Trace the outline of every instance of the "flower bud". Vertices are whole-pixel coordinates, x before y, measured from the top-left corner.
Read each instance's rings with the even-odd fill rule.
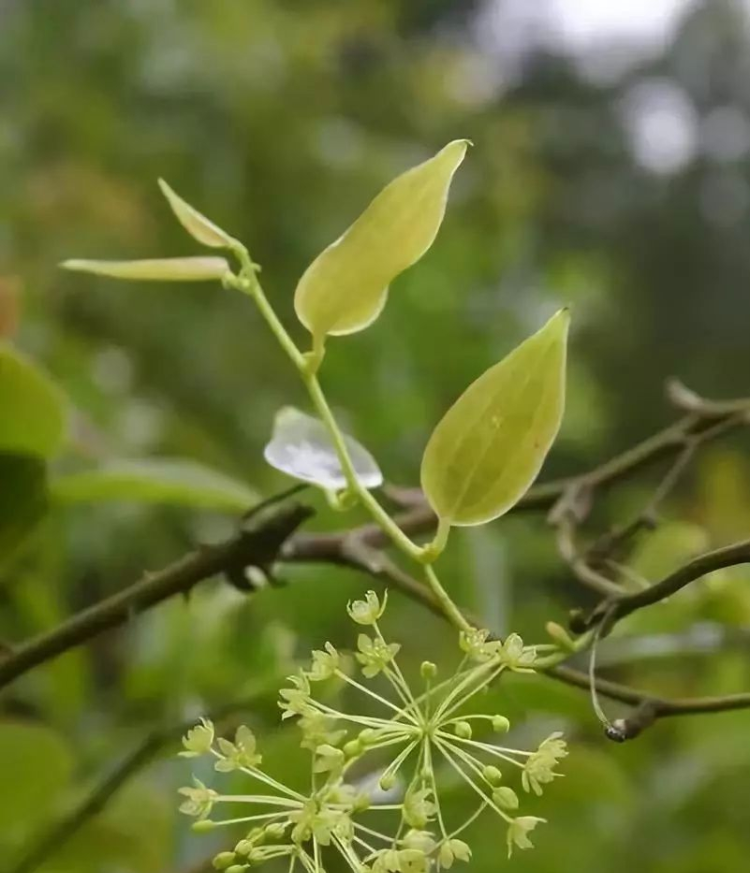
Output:
[[[275,822],[265,826],[264,833],[268,838],[276,840],[282,838],[285,832],[286,826],[283,822]]]
[[[396,778],[394,774],[390,773],[386,773],[382,775],[379,781],[379,785],[380,789],[384,791],[388,791],[393,788],[396,782]]]
[[[492,719],[492,726],[493,730],[499,733],[507,733],[510,728],[510,722],[505,716],[495,715]]]
[[[213,860],[213,867],[217,870],[225,870],[234,864],[236,857],[235,853],[230,851],[225,851],[216,855]]]
[[[437,666],[433,662],[427,661],[423,661],[420,668],[420,672],[423,679],[430,681],[436,677],[437,673]]]
[[[352,803],[352,810],[356,812],[361,812],[367,810],[371,804],[370,798],[366,792],[360,792],[355,797]]]
[[[216,823],[208,819],[204,819],[195,822],[192,824],[191,829],[193,832],[200,833],[204,833],[208,832],[212,830],[216,827]]]
[[[470,724],[466,721],[458,721],[454,726],[454,731],[457,736],[463,739],[471,739],[472,735],[472,729]]]
[[[482,773],[484,779],[491,785],[498,785],[502,780],[502,773],[498,768],[492,765],[484,766]]]
[[[352,740],[343,745],[343,751],[346,757],[349,759],[357,757],[362,754],[364,750],[363,745],[360,740]]]
[[[502,786],[493,790],[492,798],[495,804],[501,808],[510,810],[517,809],[519,805],[519,800],[515,792],[507,786]]]
[[[366,728],[360,732],[358,739],[362,744],[367,745],[373,742],[376,738],[376,731],[371,728]]]
[[[576,652],[576,647],[575,642],[565,628],[555,622],[549,621],[545,626],[547,633],[559,647],[567,651]]]

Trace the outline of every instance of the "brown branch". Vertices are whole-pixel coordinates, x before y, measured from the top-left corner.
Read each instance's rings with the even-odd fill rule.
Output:
[[[145,574],[142,579],[118,593],[74,615],[53,629],[14,647],[11,654],[0,660],[0,689],[27,672],[92,639],[104,631],[122,625],[138,614],[178,594],[186,594],[198,583],[221,573],[233,579],[248,566],[267,567],[275,560],[282,544],[312,512],[309,508],[296,504],[282,504],[261,509],[250,525],[225,542],[215,545],[203,546],[158,572]]]
[[[750,693],[741,693],[729,695],[686,698],[664,698],[604,679],[596,678],[595,685],[597,692],[611,699],[634,707],[634,711],[624,718],[617,719],[613,722],[614,732],[606,734],[613,740],[622,741],[635,738],[647,727],[658,719],[670,717],[723,712],[750,708]],[[559,665],[544,672],[550,677],[576,687],[589,690],[591,683],[587,674],[563,665]]]
[[[710,573],[733,566],[750,563],[750,540],[746,540],[702,554],[681,566],[658,582],[642,590],[629,594],[619,593],[604,600],[585,618],[579,618],[574,623],[574,630],[580,632],[601,623],[607,616],[607,631],[618,621],[638,610],[655,604],[664,600],[688,585]]]

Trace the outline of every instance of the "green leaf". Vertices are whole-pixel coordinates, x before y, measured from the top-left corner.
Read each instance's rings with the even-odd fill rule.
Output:
[[[168,504],[233,512],[245,510],[257,502],[258,496],[255,491],[245,484],[218,472],[191,461],[176,459],[160,458],[156,459],[135,459],[111,461],[95,469],[60,476],[51,483],[53,498],[64,503],[85,503],[101,501],[126,501]]]
[[[62,394],[45,374],[30,360],[7,344],[0,343],[0,452],[49,457],[58,451],[64,439],[66,426],[64,404]]]
[[[435,429],[425,450],[421,470],[421,484],[429,502],[442,522],[452,525],[476,525],[489,521],[505,513],[519,500],[535,479],[558,431],[564,408],[566,345],[569,317],[567,310],[561,310],[540,330],[475,381],[447,412]]]
[[[44,514],[47,508],[47,496],[46,463],[39,457],[0,453],[0,564],[12,555],[15,550]]]
[[[271,466],[293,477],[332,491],[343,489],[348,485],[332,440],[322,422],[292,407],[284,407],[276,415],[272,438],[265,448],[264,457]],[[350,436],[344,435],[344,440],[359,481],[366,488],[375,488],[382,484],[382,474],[374,458],[363,446]]]
[[[125,261],[116,261],[73,259],[67,260],[61,264],[64,269],[120,279],[139,281],[198,281],[219,280],[230,271],[228,262],[224,258],[210,257],[187,257],[183,258],[152,259]]]
[[[235,240],[184,200],[161,178],[158,183],[162,192],[168,201],[176,217],[188,233],[201,244],[214,248],[232,248],[235,244]]]
[[[72,770],[73,760],[70,748],[61,735],[40,724],[17,722],[5,722],[0,725],[0,814],[0,847],[9,839],[30,832],[37,824],[41,823],[59,801],[62,792],[68,785]]]
[[[321,344],[326,335],[344,335],[362,330],[375,320],[385,305],[389,284],[404,270],[421,258],[434,241],[444,216],[449,188],[453,175],[465,156],[468,140],[457,140],[450,143],[432,158],[402,174],[384,188],[348,230],[317,257],[302,276],[295,292],[295,310],[300,320],[313,336],[316,344]]]

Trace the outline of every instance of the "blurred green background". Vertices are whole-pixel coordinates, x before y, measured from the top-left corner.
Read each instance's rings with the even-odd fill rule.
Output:
[[[303,389],[248,301],[215,285],[126,285],[57,271],[66,256],[126,258],[197,253],[155,188],[158,176],[249,247],[277,311],[303,344],[290,304],[296,280],[313,257],[341,233],[387,180],[456,137],[475,143],[456,178],[445,223],[430,254],[395,283],[384,316],[367,332],[331,343],[322,378],[342,421],[376,454],[390,482],[416,484],[422,446],[441,413],[467,384],[565,302],[574,306],[568,406],[563,432],[542,476],[583,471],[674,418],[663,396],[663,379],[674,374],[709,398],[749,395],[750,249],[750,4],[737,0],[407,0],[0,0],[0,332],[52,374],[74,410],[69,441],[50,468],[53,478],[124,458],[179,458],[229,476],[227,505],[289,485],[261,460],[275,410],[288,402],[304,406]],[[279,773],[296,766],[293,731],[279,726],[272,688],[310,648],[353,641],[343,606],[369,581],[345,570],[296,568],[282,573],[289,585],[247,598],[220,581],[207,583],[17,681],[0,698],[0,855],[11,870],[53,822],[147,736],[237,698],[258,695],[245,714]],[[605,740],[585,693],[526,676],[507,684],[500,696],[522,746],[560,728],[573,746],[560,779],[533,809],[550,823],[534,835],[537,848],[508,862],[517,871],[732,873],[747,866],[750,711],[664,721],[623,747]],[[20,549],[12,530],[0,556],[0,637],[12,643],[36,633],[181,555],[194,544],[231,533],[238,512],[200,508],[204,487],[171,494],[153,469],[153,503],[139,499],[55,501]],[[750,579],[741,570],[715,577],[628,621],[600,653],[603,674],[668,695],[722,693],[750,688]],[[529,642],[544,642],[544,622],[588,601],[559,560],[544,519],[522,516],[454,535],[445,573],[451,591],[497,631],[519,630]],[[39,869],[64,873],[188,873],[223,844],[191,833],[175,798],[191,771],[169,744]],[[631,561],[654,579],[696,551],[746,536],[750,517],[750,445],[740,434],[705,449],[665,511],[667,522]],[[453,633],[395,594],[388,627],[414,660],[453,658]],[[493,871],[505,863],[503,837],[492,823],[475,829],[473,871]],[[621,517],[649,495],[647,477],[621,488],[607,504],[604,522]],[[16,517],[29,492],[6,472],[0,480],[0,509]],[[341,524],[319,499],[311,530]]]

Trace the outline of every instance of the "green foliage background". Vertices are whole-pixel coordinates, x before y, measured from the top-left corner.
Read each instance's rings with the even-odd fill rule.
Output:
[[[545,476],[584,470],[669,420],[661,383],[671,374],[710,397],[748,394],[749,251],[747,241],[750,164],[746,147],[729,157],[702,147],[674,173],[651,173],[632,156],[623,108],[635,87],[666,82],[682,90],[703,132],[715,110],[730,106],[750,125],[747,62],[750,26],[740,0],[694,3],[664,51],[603,82],[594,82],[553,45],[528,51],[512,77],[497,77],[498,57],[481,49],[481,4],[470,2],[198,0],[5,0],[0,6],[0,326],[8,322],[12,285],[24,287],[17,345],[52,372],[74,411],[70,443],[52,467],[55,477],[121,458],[178,457],[210,466],[260,496],[288,485],[260,460],[275,410],[284,403],[304,404],[301,386],[247,300],[212,286],[132,286],[60,273],[55,266],[63,257],[150,257],[194,251],[155,188],[159,176],[251,248],[276,308],[291,326],[293,285],[311,259],[343,231],[385,181],[454,138],[468,136],[475,144],[457,178],[439,240],[424,261],[397,281],[382,319],[367,333],[331,342],[322,379],[348,427],[376,454],[390,481],[415,484],[423,444],[444,409],[468,383],[565,302],[574,305],[569,409]],[[327,639],[340,646],[352,640],[343,605],[368,581],[340,569],[285,571],[288,586],[246,598],[219,582],[202,585],[188,601],[176,600],[26,676],[0,697],[0,857],[19,857],[51,820],[150,732],[244,695],[258,695],[246,714],[279,772],[295,770],[294,733],[279,727],[272,690],[296,658]],[[665,720],[632,743],[617,747],[604,739],[584,694],[541,679],[515,678],[498,696],[524,741],[563,728],[573,744],[564,772],[537,808],[550,824],[536,833],[538,848],[511,861],[517,870],[733,872],[746,867],[750,712]],[[55,502],[21,552],[5,546],[0,570],[0,637],[13,642],[32,635],[177,557],[194,543],[228,534],[235,516],[199,508],[181,492],[150,492],[140,481],[127,501]],[[607,675],[670,695],[719,693],[750,688],[747,649],[750,597],[747,572],[726,573],[630,620],[601,656]],[[452,593],[497,627],[542,642],[544,621],[561,620],[582,597],[557,558],[544,520],[522,517],[454,536],[445,574]],[[48,861],[45,871],[148,873],[188,870],[221,845],[191,834],[176,810],[175,788],[188,780],[188,768],[169,748]],[[750,516],[748,442],[737,436],[705,451],[666,513],[670,521],[633,562],[658,577],[695,550],[746,536]],[[389,628],[416,660],[453,656],[453,633],[396,595]],[[495,871],[504,850],[495,826],[475,829],[473,871]],[[627,487],[606,508],[602,522],[618,517],[647,495],[648,481]],[[0,512],[16,516],[30,487],[0,478]],[[314,528],[340,523],[321,505]]]

